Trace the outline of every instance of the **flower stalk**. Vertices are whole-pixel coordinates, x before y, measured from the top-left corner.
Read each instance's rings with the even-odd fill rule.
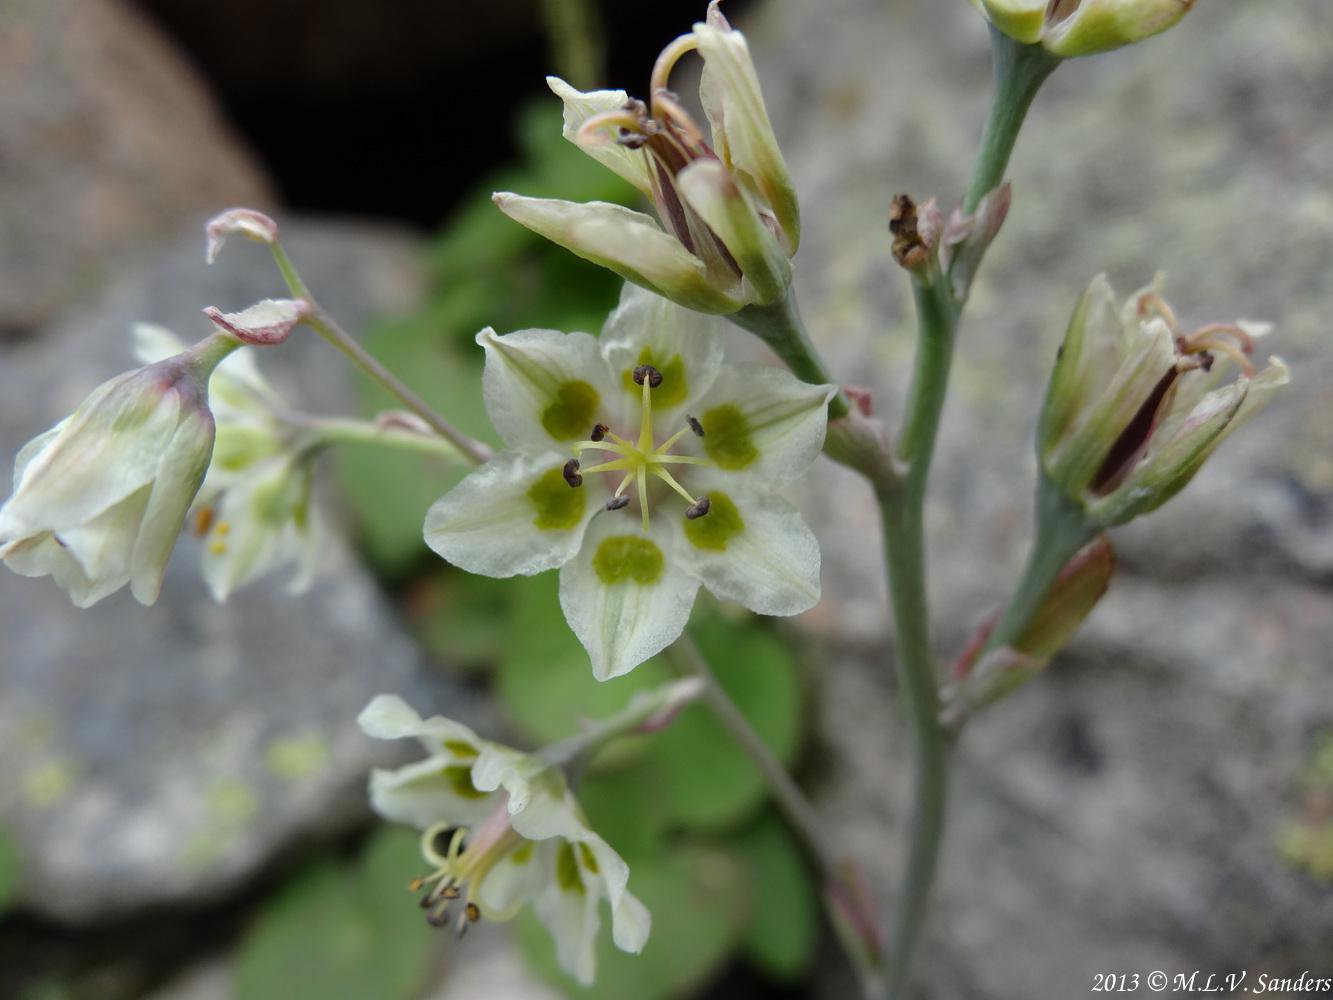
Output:
[[[456,428],[368,352],[328,314],[312,295],[280,243],[275,241],[269,245],[273,257],[293,297],[308,304],[308,311],[303,320],[344,355],[366,375],[402,402],[404,406],[421,418],[433,431],[452,445],[469,463],[480,466],[492,456],[489,448]]]
[[[881,934],[872,909],[865,903],[865,895],[849,863],[835,853],[828,842],[816,810],[788,772],[718,681],[694,639],[686,632],[667,651],[679,670],[702,684],[701,698],[759,771],[774,800],[819,872],[826,907],[842,948],[855,969],[866,1000],[874,1000],[883,994]]]

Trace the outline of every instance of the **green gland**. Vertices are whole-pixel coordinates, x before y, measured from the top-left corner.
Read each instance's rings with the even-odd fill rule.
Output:
[[[634,382],[633,375],[634,368],[641,365],[650,365],[658,370],[662,375],[662,382],[653,392],[653,403],[656,408],[666,409],[679,405],[684,401],[688,393],[688,387],[683,359],[678,354],[664,362],[660,361],[649,346],[640,351],[637,361],[623,372],[622,382],[626,390],[637,398],[642,394],[642,386]]]
[[[755,461],[759,453],[753,442],[748,422],[743,412],[735,405],[727,404],[710,409],[699,418],[706,433],[702,443],[708,455],[719,468],[731,471],[743,469]]]
[[[663,554],[656,544],[647,538],[632,535],[608,537],[602,541],[593,557],[592,563],[594,570],[601,581],[608,586],[626,582],[647,585],[654,583],[661,577],[664,566]]]
[[[488,793],[478,790],[472,782],[470,765],[451,765],[442,770],[441,775],[450,789],[458,796],[465,799],[481,799],[486,797]]]
[[[598,392],[589,384],[580,380],[571,380],[560,385],[540,417],[544,429],[557,441],[570,441],[586,436],[594,423],[600,399]]]
[[[737,507],[727,494],[720,492],[709,492],[710,509],[706,516],[684,521],[684,530],[687,538],[695,548],[716,551],[725,550],[730,540],[744,530],[744,522]]]
[[[556,865],[556,877],[557,883],[562,890],[575,892],[581,895],[586,891],[579,870],[573,847],[569,842],[565,841],[561,844],[557,854]]]
[[[526,494],[535,511],[533,522],[540,530],[570,530],[578,526],[584,514],[586,491],[570,487],[563,476],[561,467],[556,467],[546,472],[533,483]]]

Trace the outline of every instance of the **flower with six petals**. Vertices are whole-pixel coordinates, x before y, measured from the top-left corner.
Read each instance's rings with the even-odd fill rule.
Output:
[[[700,584],[761,614],[790,615],[808,610],[819,598],[819,544],[795,508],[774,492],[797,479],[816,458],[823,444],[832,385],[812,386],[772,366],[724,364],[720,319],[696,314],[629,284],[600,336],[530,329],[502,336],[487,328],[476,339],[485,350],[484,397],[491,420],[508,448],[436,502],[426,517],[425,540],[440,556],[470,572],[505,578],[560,568],[560,599],[565,616],[589,654],[595,676],[603,680],[626,672],[672,643],[684,628]]]
[[[438,715],[424,720],[397,696],[379,695],[363,710],[357,722],[368,735],[382,739],[417,738],[427,752],[426,758],[393,771],[375,769],[370,780],[371,805],[383,817],[423,829],[422,850],[433,870],[412,885],[427,892],[421,901],[432,924],[444,924],[456,904],[459,933],[477,919],[507,920],[529,903],[555,939],[557,958],[564,969],[585,984],[592,983],[595,971],[594,946],[599,929],[601,900],[609,901],[614,943],[624,951],[638,953],[646,942],[652,921],[646,907],[628,891],[629,867],[601,836],[591,830],[560,769],[538,754],[529,754],[479,738],[468,727]]]

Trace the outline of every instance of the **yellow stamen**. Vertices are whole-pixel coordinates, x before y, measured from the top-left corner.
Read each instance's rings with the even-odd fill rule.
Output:
[[[580,470],[583,474],[587,474],[610,471],[615,471],[634,468],[637,463],[632,458],[624,458],[598,464],[590,467],[584,467]]]
[[[668,471],[660,467],[656,467],[652,470],[654,475],[665,482],[676,492],[685,499],[692,505],[698,502],[696,498],[692,496],[672,477]]]
[[[649,530],[649,511],[647,499],[647,468],[646,464],[640,464],[636,470],[638,491],[642,517],[642,526],[645,533]]]
[[[642,383],[641,428],[637,447],[640,452],[647,453],[653,451],[652,431],[651,390],[650,379],[646,374]]]
[[[590,145],[604,144],[612,140],[607,133],[611,130],[625,129],[642,135],[642,123],[638,117],[629,111],[621,110],[614,110],[600,113],[589,118],[581,125],[575,137],[579,144]]]
[[[605,441],[598,441],[587,440],[575,442],[571,447],[575,455],[587,450],[600,450],[607,451],[617,454],[628,456],[632,453],[633,449],[628,443],[609,443]]]
[[[629,485],[635,478],[635,472],[629,472],[623,479],[615,491],[614,496],[618,497],[622,495]]]

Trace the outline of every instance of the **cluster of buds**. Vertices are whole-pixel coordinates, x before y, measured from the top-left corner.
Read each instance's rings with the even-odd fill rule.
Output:
[[[997,29],[1021,43],[1039,45],[1056,57],[1069,58],[1099,53],[1137,42],[1167,30],[1185,16],[1193,6],[1195,0],[972,0]]]
[[[790,259],[799,244],[800,222],[795,191],[771,125],[744,35],[732,29],[714,0],[704,21],[663,49],[652,71],[647,102],[630,98],[623,89],[581,93],[557,77],[547,78],[551,88],[564,102],[565,136],[651,199],[660,221],[621,206],[599,202],[584,204],[498,192],[494,201],[508,216],[575,253],[689,308],[726,315],[751,304],[768,305],[784,300],[791,283]],[[699,96],[711,129],[711,143],[667,83],[678,60],[690,51],[698,51],[704,62]]]

